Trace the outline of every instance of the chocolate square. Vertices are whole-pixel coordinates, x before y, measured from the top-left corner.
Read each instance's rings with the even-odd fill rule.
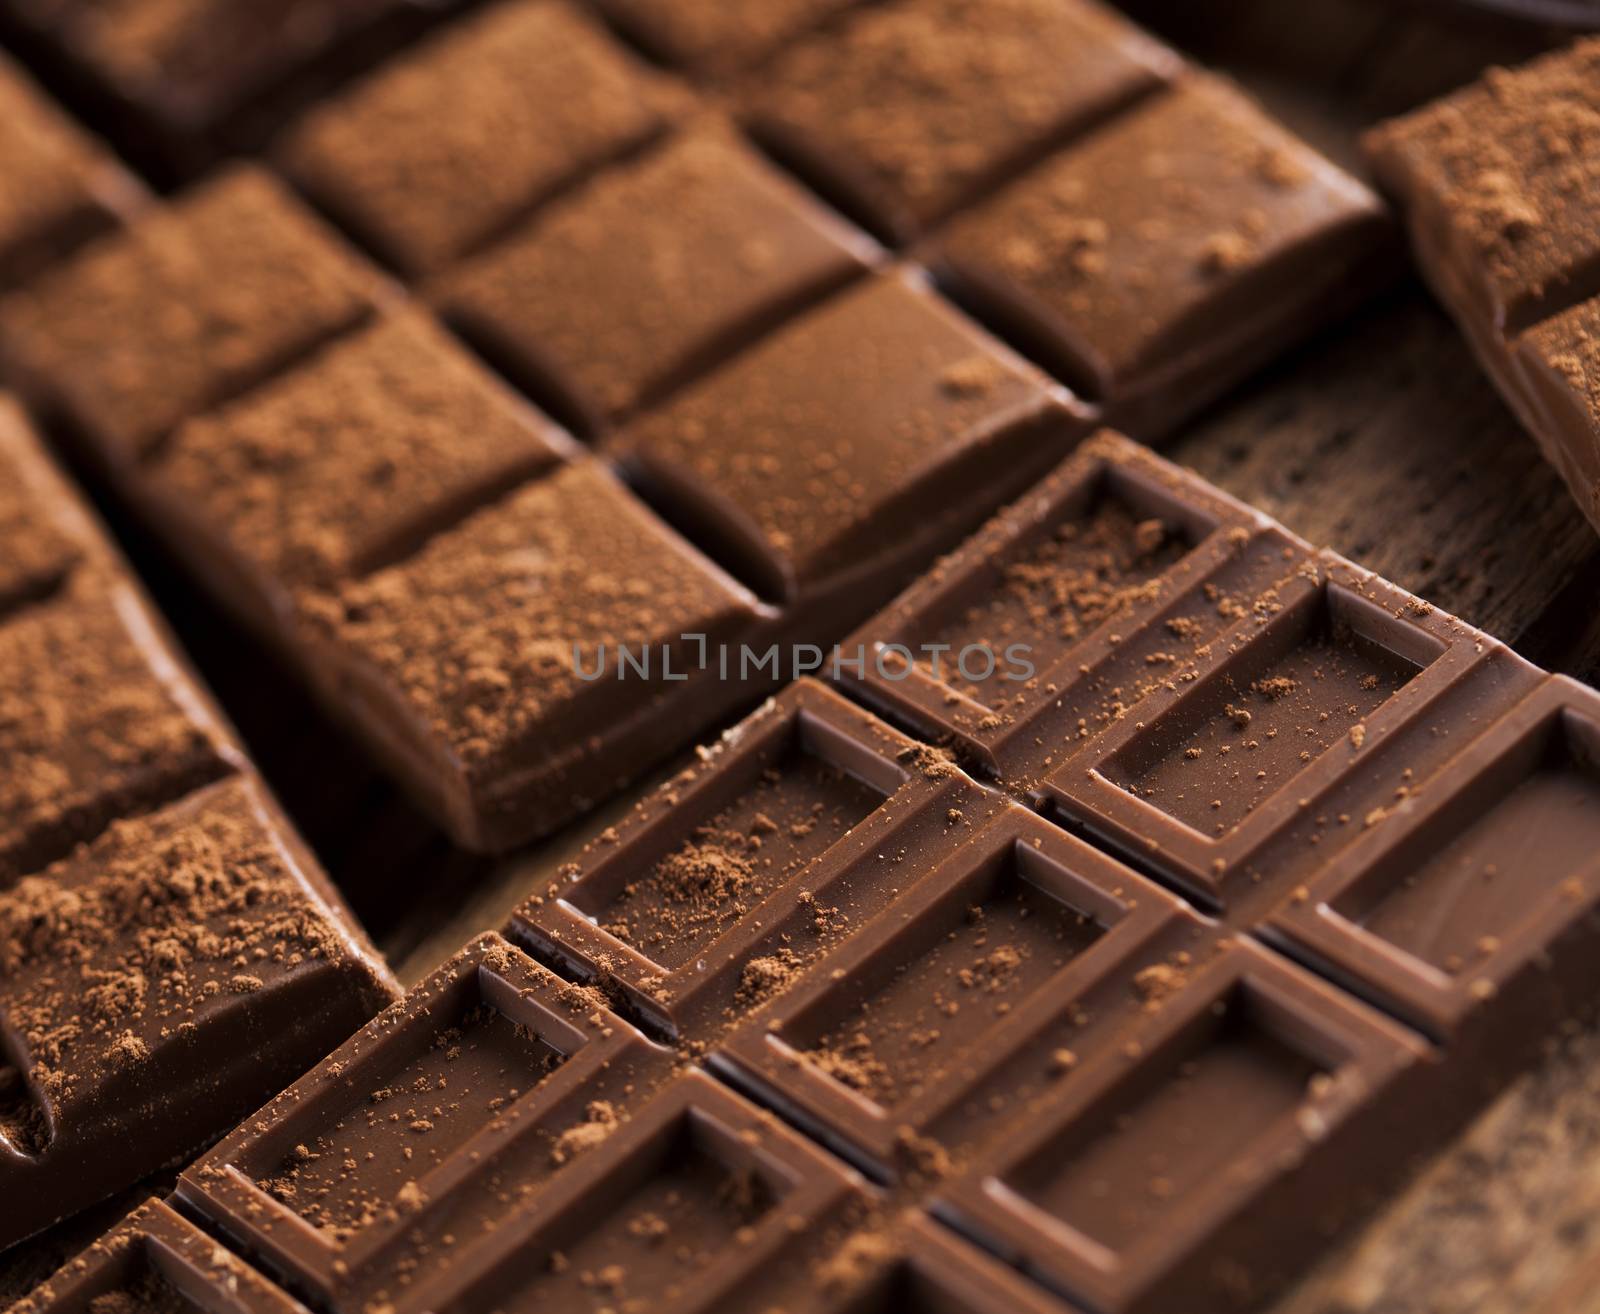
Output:
[[[249,387],[363,317],[378,291],[377,280],[332,233],[268,174],[251,166],[238,166],[212,178],[168,206],[150,210],[127,232],[111,235],[0,304],[0,348],[26,388],[48,407],[61,409],[111,464],[129,463],[147,455],[178,422]]]
[[[575,451],[572,441],[503,385],[425,314],[407,309],[337,341],[310,360],[222,409],[181,426],[146,469],[148,495],[193,544],[196,558],[225,562],[242,581],[218,591],[263,624],[284,613],[294,589],[310,584],[329,586],[395,561],[440,531]]]
[[[903,239],[978,196],[998,179],[1162,84],[1182,65],[1176,55],[1094,0],[901,0],[868,8],[837,28],[790,50],[756,81],[749,109],[756,131],[881,232]]]
[[[436,297],[446,314],[535,395],[551,394],[595,431],[747,344],[803,306],[860,272],[873,247],[728,132],[709,127],[677,138],[640,161],[606,172],[580,192],[544,210],[533,222],[444,280]]]
[[[312,110],[282,141],[278,158],[296,180],[395,263],[412,273],[437,269],[501,233],[550,193],[658,135],[681,99],[678,92],[578,9],[552,0],[513,0],[463,20]]]
[[[1387,232],[1380,204],[1367,189],[1288,133],[1241,93],[1220,79],[1194,73],[1071,145],[953,222],[935,241],[935,257],[966,296],[1077,390],[1112,405],[1114,421],[1148,438],[1284,345],[1285,337],[1319,322],[1340,293],[1349,294]]]
[[[773,335],[619,435],[613,448],[764,596],[792,600],[940,525],[944,506],[972,517],[979,488],[994,488],[993,506],[1051,456],[1070,450],[1086,427],[1077,412],[1054,410],[1041,375],[934,294],[915,273],[896,271],[850,288]]]

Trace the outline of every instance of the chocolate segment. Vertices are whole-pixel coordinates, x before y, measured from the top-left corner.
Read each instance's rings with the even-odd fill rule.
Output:
[[[866,702],[950,746],[984,773],[1025,796],[1085,740],[1128,714],[1150,693],[1190,682],[1211,642],[1248,612],[1261,592],[1292,572],[1311,550],[1261,516],[1115,433],[1097,433],[1059,467],[841,645],[870,655],[860,667],[841,667],[840,676]]]
[[[1367,149],[1380,178],[1406,202],[1425,271],[1448,269],[1471,301],[1457,306],[1508,337],[1546,317],[1551,304],[1566,304],[1600,287],[1600,119],[1594,107],[1600,91],[1600,41],[1588,39],[1514,70],[1493,69],[1480,81],[1443,100],[1376,129],[1367,139]]]
[[[393,767],[471,847],[502,848],[573,814],[629,770],[609,757],[630,733],[643,760],[658,756],[684,728],[659,722],[679,675],[695,690],[715,676],[715,668],[690,672],[694,634],[716,644],[749,624],[756,604],[748,594],[675,536],[601,466],[588,462],[567,466],[467,518],[403,561],[306,601],[303,627],[295,640],[330,706],[352,717],[389,758]],[[622,646],[644,665],[629,678],[620,669]]]
[[[0,707],[0,876],[34,870],[100,830],[112,819],[168,802],[232,771],[235,756],[217,725],[195,707],[185,676],[174,668],[143,612],[143,605],[126,585],[87,579],[0,625],[0,665],[8,674]]]
[[[727,74],[761,61],[816,26],[858,4],[861,0],[767,0],[759,5],[731,3],[726,0],[597,0],[597,7],[663,57],[706,74]]]
[[[11,286],[131,215],[144,203],[143,187],[51,102],[15,63],[0,55],[0,174],[7,182],[0,200],[0,288]]]
[[[273,91],[382,20],[395,19],[419,7],[408,0],[278,0],[274,3],[239,3],[235,0],[124,0],[87,6],[68,0],[6,0],[2,8],[10,22],[21,26],[106,112],[132,120],[124,128],[137,145],[154,151],[170,166],[189,169],[215,156],[231,120],[254,100]]]
[[[102,835],[56,864],[10,882],[0,896],[0,1005],[8,1061],[0,1156],[7,1205],[0,1213],[0,1239],[11,1243],[188,1152],[247,1111],[262,1090],[286,1080],[334,1037],[347,1033],[386,999],[383,978],[319,899],[303,853],[286,848],[285,823],[248,778],[220,782],[146,816],[114,822]]]
[[[873,248],[726,131],[710,128],[682,136],[637,163],[605,173],[579,194],[542,212],[533,223],[444,281],[437,298],[445,313],[538,395],[551,392],[594,431],[749,342],[797,308],[859,272]]]
[[[1060,436],[1038,432],[1051,422],[1044,379],[934,295],[915,274],[894,271],[850,289],[771,337],[620,435],[613,447],[765,596],[791,600],[822,588],[831,578],[892,549],[928,520],[927,507],[971,507],[975,489],[1012,481],[1054,447],[1057,454],[1080,436],[1071,414],[1062,417]]]
[[[1514,367],[1520,379],[1527,414],[1531,416],[1547,459],[1556,466],[1585,515],[1600,528],[1600,301],[1600,296],[1577,305],[1527,331],[1518,342]]]
[[[1249,99],[1220,79],[1193,73],[1053,157],[958,218],[936,239],[934,259],[975,306],[1081,392],[1107,402],[1116,421],[1146,438],[1160,433],[1176,414],[1217,393],[1326,314],[1326,306],[1358,288],[1386,229],[1380,204],[1365,188],[1280,128]]]
[[[1375,1179],[1398,1168],[1384,1153],[1384,1127],[1405,1103],[1408,1079],[1424,1055],[1416,1041],[1390,1023],[1242,940],[1204,968],[1126,1049],[1108,1054],[1063,1084],[1060,1101],[941,1194],[933,1208],[1054,1288],[1101,1311],[1226,1310],[1282,1280]]]
[[[198,410],[222,402],[361,318],[379,288],[375,279],[270,176],[248,165],[216,175],[170,208],[153,209],[127,232],[110,236],[0,304],[0,351],[30,393],[46,407],[63,412],[110,463],[129,463],[149,453],[169,429]]]
[[[1552,676],[1465,750],[1429,786],[1351,846],[1273,914],[1266,934],[1355,992],[1367,996],[1450,1047],[1462,1096],[1471,1100],[1531,1058],[1547,1029],[1584,1006],[1595,992],[1593,939],[1600,886],[1600,705],[1592,689]]]
[[[644,800],[623,824],[588,848],[564,880],[534,894],[513,918],[510,935],[616,996],[665,1034],[697,1044],[739,1022],[749,1009],[788,988],[818,954],[883,913],[916,878],[918,866],[985,815],[995,805],[943,758],[905,738],[811,681],[801,681],[742,723],[737,733],[703,753],[700,762]]]
[[[161,1311],[165,1314],[304,1314],[306,1309],[166,1204],[153,1198],[129,1215],[127,1219],[13,1308],[14,1314],[107,1314],[111,1311]]]
[[[851,1179],[828,1156],[699,1073],[685,1073],[585,1158],[583,1173],[563,1174],[525,1206],[513,1209],[500,1229],[463,1246],[454,1266],[400,1301],[398,1311],[462,1312],[488,1308],[602,1310],[658,1301],[696,1312],[726,1308],[726,1294],[781,1253],[796,1234],[817,1226],[855,1198]]]
[[[891,5],[871,6],[836,29],[797,46],[757,77],[749,111],[756,131],[881,232],[903,239],[974,198],[997,179],[1157,86],[1181,67],[1179,57],[1091,0],[899,0]]]
[[[1483,365],[1566,483],[1584,514],[1600,528],[1600,407],[1596,342],[1600,337],[1600,146],[1600,41],[1586,39],[1514,70],[1492,69],[1481,81],[1415,113],[1380,126],[1366,137],[1366,151],[1383,184],[1405,205],[1417,260],[1432,287],[1456,318]]]
[[[1027,810],[1010,804],[969,837],[963,837],[895,902],[891,910],[823,958],[774,1003],[763,999],[713,1055],[713,1068],[756,1094],[879,1182],[935,1182],[979,1147],[1004,1138],[1040,1099],[1051,1099],[1072,1071],[1119,1040],[1119,1029],[1136,1026],[1143,1010],[1209,952],[1214,935],[1168,894]]]
[[[577,9],[557,0],[515,0],[462,21],[318,107],[284,139],[278,158],[294,178],[403,268],[414,272],[437,268],[497,235],[554,190],[662,132],[681,95]]]
[[[356,1310],[384,1304],[406,1306],[413,1291],[456,1267],[462,1249],[509,1226],[510,1216],[582,1165],[637,1112],[670,1072],[671,1058],[585,991],[560,981],[499,938],[482,936],[245,1123],[184,1174],[177,1195],[271,1273],[321,1307]]]
[[[232,555],[242,589],[221,581],[218,593],[268,626],[289,609],[288,588],[311,584],[329,586],[404,556],[432,533],[556,464],[575,449],[569,439],[517,398],[423,314],[405,310],[337,341],[303,364],[229,406],[181,426],[147,469],[151,490],[175,525],[190,525],[195,562]]]
[[[1330,852],[1382,818],[1539,680],[1539,673],[1491,639],[1326,552],[1258,599],[1248,615],[1214,641],[1196,679],[1176,689],[1156,691],[1134,717],[1120,720],[1049,776],[1041,795],[1075,823],[1179,883],[1205,905],[1245,919],[1270,886],[1283,894],[1287,882],[1327,861]]]

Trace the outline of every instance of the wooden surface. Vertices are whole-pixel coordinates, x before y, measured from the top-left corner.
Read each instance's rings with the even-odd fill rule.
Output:
[[[1510,642],[1532,660],[1596,683],[1600,674],[1600,543],[1474,364],[1457,331],[1416,282],[1403,278],[1391,291],[1298,350],[1184,431],[1169,453],[1317,544],[1330,546]],[[1581,1028],[1553,1043],[1551,1059],[1508,1091],[1472,1128],[1279,1306],[1284,1314],[1533,1311],[1537,1314],[1600,1314],[1600,1035]],[[453,851],[238,633],[206,606],[131,525],[118,528],[286,802],[406,982],[417,980],[478,930],[497,925],[524,894],[629,804],[626,798],[530,854],[496,865]],[[1519,60],[1550,42],[1550,34],[1469,21],[1439,8],[1387,0],[1128,0],[1126,7],[1199,57],[1231,70],[1325,151],[1353,165],[1360,128],[1475,77],[1489,62]]]

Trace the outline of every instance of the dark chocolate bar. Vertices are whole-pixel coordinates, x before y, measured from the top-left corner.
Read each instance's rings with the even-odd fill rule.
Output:
[[[0,398],[0,466],[22,496],[0,516],[0,552],[12,567],[0,615],[0,1045],[0,1248],[9,1245],[187,1156],[392,997],[392,980],[247,763],[101,531],[54,470],[13,404]]]
[[[1516,69],[1492,69],[1480,82],[1370,133],[1365,144],[1376,173],[1406,209],[1417,260],[1437,295],[1444,301],[1505,398],[1564,479],[1584,514],[1600,529],[1600,153],[1600,41],[1588,38]]]
[[[111,1311],[169,1311],[199,1314],[307,1314],[305,1308],[167,1204],[152,1198],[13,1308],[11,1314],[107,1314]]]
[[[134,214],[147,200],[143,186],[47,97],[16,64],[0,53],[0,175],[5,185],[0,197],[0,289],[9,288]]]

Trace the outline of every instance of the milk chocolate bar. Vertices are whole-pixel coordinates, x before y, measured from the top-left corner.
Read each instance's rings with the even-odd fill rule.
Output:
[[[1380,179],[1405,207],[1418,262],[1512,408],[1564,479],[1583,513],[1600,528],[1600,297],[1600,115],[1600,42],[1587,38],[1516,69],[1493,69],[1478,83],[1369,133],[1365,147]]]
[[[216,1314],[306,1314],[306,1309],[242,1260],[217,1245],[214,1239],[163,1201],[151,1199],[13,1308],[14,1314],[96,1314],[109,1310],[180,1310]]]
[[[0,1246],[12,1244],[188,1155],[392,997],[393,981],[250,768],[103,534],[52,467],[12,402],[0,402],[0,460],[10,503],[0,511],[7,585],[0,593],[0,666],[6,670],[0,712],[0,1226]]]
[[[7,289],[79,247],[90,238],[126,220],[146,202],[143,186],[63,111],[10,59],[0,54],[0,175],[7,183],[0,204],[0,290]]]

